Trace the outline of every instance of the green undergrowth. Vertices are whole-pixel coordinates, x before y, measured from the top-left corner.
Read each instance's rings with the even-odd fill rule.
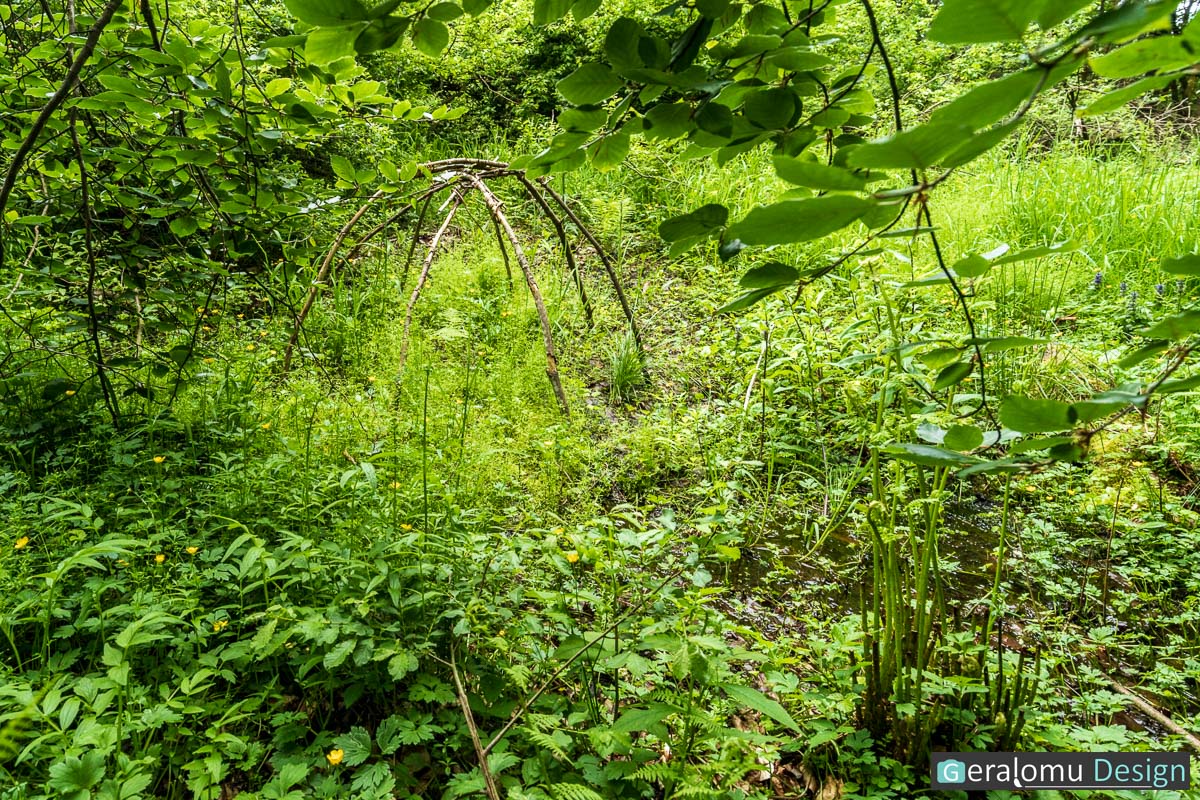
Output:
[[[281,374],[289,316],[249,293],[230,293],[199,312],[205,329],[195,372],[169,415],[137,417],[137,397],[126,398],[132,424],[115,431],[104,420],[94,387],[26,397],[4,413],[11,438],[0,480],[5,528],[2,617],[4,798],[342,798],[479,796],[485,789],[472,724],[505,796],[536,798],[755,796],[822,791],[837,797],[907,797],[925,779],[904,731],[935,746],[1175,750],[1180,740],[1132,710],[1112,681],[1137,687],[1181,724],[1196,720],[1196,467],[1200,454],[1193,394],[1175,395],[1155,418],[1129,417],[1094,444],[1094,463],[1013,479],[948,480],[946,471],[871,460],[886,444],[942,434],[956,422],[953,406],[924,396],[941,365],[903,350],[904,341],[952,336],[961,322],[948,289],[903,286],[938,267],[927,248],[899,239],[797,295],[780,295],[743,316],[716,316],[747,264],[724,264],[708,249],[670,259],[652,233],[667,208],[725,202],[742,212],[781,189],[765,162],[742,156],[747,180],[735,185],[709,165],[641,151],[630,166],[655,180],[591,172],[556,185],[575,198],[612,254],[638,318],[645,349],[639,353],[593,254],[579,251],[596,313],[590,327],[549,227],[514,196],[505,195],[545,297],[571,415],[560,414],[551,390],[537,313],[514,263],[512,286],[483,208],[465,210],[416,304],[405,363],[403,322],[423,251],[407,266],[404,232],[341,270],[310,316],[291,374]],[[1002,156],[984,163],[935,214],[951,257],[1007,242],[1015,249],[1076,238],[1079,249],[970,284],[980,335],[1027,335],[1038,343],[989,359],[990,397],[1021,389],[1068,400],[1086,395],[1119,370],[1109,352],[1130,338],[1138,312],[1193,296],[1193,284],[1163,287],[1152,261],[1195,244],[1191,164],[1168,164],[1143,181],[1145,165],[1063,150],[1015,165]],[[926,686],[910,705],[869,684],[872,587],[925,564],[946,586]],[[993,692],[997,671],[1034,687],[1015,701]],[[871,557],[873,536],[897,553],[894,576]],[[805,263],[824,254],[784,247],[769,256]],[[1091,205],[1069,203],[1061,185],[1079,180]],[[973,377],[957,390],[967,396],[983,389]]]

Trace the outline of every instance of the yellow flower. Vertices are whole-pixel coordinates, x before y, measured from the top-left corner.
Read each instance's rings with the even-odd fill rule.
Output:
[[[344,757],[344,749],[336,748],[331,750],[326,754],[326,758],[330,765],[334,765],[335,766],[341,763]]]
[[[244,314],[239,313],[239,314],[236,315],[236,318],[240,320],[243,319],[244,319]]]
[[[155,555],[154,559],[155,563],[160,565],[165,562],[166,556],[160,553]]]
[[[161,464],[165,462],[166,458],[165,456],[157,456],[153,457],[154,464]]]
[[[260,427],[264,430],[268,430],[272,427],[270,422],[265,422],[267,423],[263,423]]]
[[[18,550],[23,549],[27,546],[30,540],[28,536],[24,536],[17,539],[13,547]]]
[[[566,558],[568,562],[573,564],[579,561],[580,557],[577,551],[572,550],[566,553]]]
[[[268,336],[268,331],[265,330],[260,332],[260,335],[259,333],[260,338],[264,338]]]
[[[194,555],[198,553],[199,548],[195,546],[190,546],[186,548],[186,552],[190,555]]]
[[[215,632],[219,632],[226,628],[228,624],[228,620],[219,620],[213,623],[213,629]]]
[[[405,523],[400,525],[401,530],[406,531],[411,531],[413,526],[410,524]]]
[[[277,350],[273,349],[269,350],[269,352],[270,355],[275,355],[277,354]]]
[[[215,359],[211,357],[208,357],[203,359],[203,363],[206,364],[211,364],[215,363]]]
[[[561,527],[557,527],[552,530],[553,534],[557,535],[561,535],[564,531],[565,530]]]
[[[70,390],[70,389],[65,391],[65,395],[69,397],[75,395],[76,391],[74,390]]]
[[[366,380],[370,383],[375,383],[377,379],[376,378],[375,376],[368,376]]]
[[[252,343],[247,345],[245,349],[248,351],[253,351],[256,349],[256,345]]]
[[[394,481],[389,484],[389,488],[396,490],[402,488],[401,482]]]

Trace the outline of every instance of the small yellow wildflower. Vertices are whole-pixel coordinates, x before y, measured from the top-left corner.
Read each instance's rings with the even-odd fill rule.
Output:
[[[553,534],[557,535],[561,535],[564,531],[565,530],[561,527],[557,527],[552,530]]]
[[[269,350],[269,352],[270,355],[275,355],[277,354],[277,350],[273,349]]]
[[[30,540],[28,536],[22,536],[15,541],[14,548],[18,550],[23,549],[27,546]]]
[[[367,379],[368,383],[375,383],[377,379],[375,376],[368,376]]]
[[[271,426],[271,422],[265,422],[267,423],[263,423],[260,427],[264,430],[270,430]]]
[[[155,563],[160,565],[164,563],[166,558],[165,554],[160,554],[155,555],[154,559]]]
[[[156,464],[161,464],[165,462],[166,458],[165,456],[154,456],[152,461]]]
[[[213,629],[215,632],[219,632],[225,629],[228,624],[228,620],[219,620],[213,623]]]
[[[190,555],[194,555],[198,553],[199,548],[195,546],[190,546],[186,548],[186,552]]]
[[[252,343],[247,345],[245,349],[248,351],[253,351],[256,349],[256,345]]]
[[[236,318],[240,320],[244,319],[244,314],[239,313],[239,314],[236,315]]]
[[[401,530],[406,531],[411,531],[413,526],[410,524],[405,523],[400,525]]]
[[[65,391],[65,395],[69,397],[75,395],[77,391],[69,389]]]
[[[566,558],[568,562],[573,564],[579,561],[580,557],[577,551],[572,550],[566,553]]]
[[[203,363],[206,364],[211,364],[215,363],[215,359],[211,357],[208,357],[203,359]]]
[[[264,338],[268,336],[268,331],[264,330],[259,333],[260,338]]]
[[[335,766],[341,763],[344,757],[344,749],[336,748],[330,751],[326,754],[326,758],[330,765],[334,765]]]
[[[389,484],[389,488],[396,490],[402,488],[401,483],[397,481],[394,481]]]

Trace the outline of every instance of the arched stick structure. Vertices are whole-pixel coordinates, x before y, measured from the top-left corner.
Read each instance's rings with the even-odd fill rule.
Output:
[[[450,211],[442,221],[426,254],[418,281],[408,301],[401,354],[401,372],[407,355],[413,309],[427,281],[438,248],[456,212],[470,190],[477,190],[483,198],[493,223],[511,285],[511,267],[505,242],[512,248],[538,312],[547,358],[547,374],[564,415],[570,412],[561,383],[548,313],[529,261],[512,226],[505,215],[502,203],[485,181],[505,177],[515,178],[553,226],[580,296],[588,326],[592,325],[593,309],[584,284],[582,270],[568,236],[565,220],[569,220],[596,251],[617,296],[638,348],[642,345],[639,331],[615,269],[596,237],[563,198],[552,189],[546,179],[539,180],[540,188],[521,171],[512,169],[505,163],[480,159],[453,158],[425,163],[418,169],[432,180],[432,185],[403,199],[403,205],[354,241],[345,258],[351,260],[375,237],[388,230],[403,216],[420,205],[422,212],[412,233],[414,250],[421,233],[429,203],[436,194],[449,189],[455,193]],[[331,275],[340,252],[354,230],[369,210],[385,198],[395,198],[395,194],[382,189],[369,196],[339,231],[322,261],[296,319],[283,361],[284,372],[290,369],[293,352],[306,319]]]

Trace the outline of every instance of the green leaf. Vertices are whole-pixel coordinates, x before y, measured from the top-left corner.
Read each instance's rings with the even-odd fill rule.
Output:
[[[1022,71],[997,80],[993,80],[976,87],[934,112],[929,119],[930,124],[964,125],[977,130],[992,125],[1013,112],[1032,95],[1041,82],[1042,69]]]
[[[1073,427],[1077,419],[1077,412],[1068,404],[1053,400],[1022,397],[1015,395],[1009,395],[1002,401],[1000,409],[1000,421],[1009,428],[1020,433],[1051,433],[1067,430]]]
[[[606,111],[600,108],[574,107],[563,110],[558,117],[558,123],[565,131],[580,132],[592,132],[604,124],[608,115]]]
[[[533,9],[533,17],[535,25],[547,25],[565,16],[570,10],[574,0],[534,0]]]
[[[644,65],[637,48],[642,35],[642,25],[629,17],[619,17],[610,27],[605,39],[605,53],[612,66],[619,71],[632,68],[640,68]]]
[[[1047,30],[1063,22],[1073,14],[1091,4],[1093,0],[1040,0],[1040,7],[1037,14],[1037,21],[1040,28]]]
[[[594,62],[583,65],[570,75],[558,82],[557,89],[564,98],[575,105],[591,105],[607,99],[623,87],[624,82],[614,74],[608,66]]]
[[[443,22],[426,17],[417,22],[413,27],[412,37],[414,44],[419,51],[430,57],[437,57],[448,44],[450,38],[448,28]]]
[[[948,467],[972,465],[981,462],[979,458],[934,446],[914,443],[902,443],[886,447],[881,451],[907,462],[930,467]]]
[[[1068,254],[1079,250],[1080,244],[1072,240],[1068,240],[1050,245],[1036,247],[1002,256],[993,261],[993,266],[999,266],[1059,255]]]
[[[747,289],[761,289],[783,287],[793,284],[800,279],[799,272],[794,267],[776,262],[771,262],[748,270],[738,282],[741,287]]]
[[[692,107],[686,103],[662,103],[652,108],[646,113],[643,124],[646,138],[651,139],[675,139],[686,135],[695,128],[695,124],[692,119]]]
[[[926,169],[937,163],[945,156],[971,139],[973,131],[970,127],[959,124],[942,123],[938,124],[927,123],[892,136],[871,142],[856,148],[848,154],[847,161],[851,166],[869,168]]]
[[[357,173],[352,163],[346,158],[342,156],[334,154],[330,159],[331,167],[337,177],[350,183],[355,183]]]
[[[1076,38],[1095,37],[1105,43],[1125,41],[1147,31],[1164,27],[1170,24],[1167,19],[1178,7],[1178,0],[1163,0],[1159,2],[1127,2],[1098,16],[1077,32]]]
[[[576,22],[581,22],[596,13],[602,5],[602,0],[575,0],[571,6],[570,11]]]
[[[726,238],[737,239],[748,245],[774,245],[815,240],[846,227],[875,207],[873,202],[856,197],[837,195],[803,200],[787,200],[754,209],[747,216],[730,228]]]
[[[1016,119],[974,135],[941,159],[941,165],[947,169],[955,169],[977,158],[1000,143],[1023,123],[1023,119]]]
[[[1165,272],[1172,274],[1194,276],[1200,276],[1200,254],[1186,254],[1184,255],[1166,259],[1160,265]]]
[[[716,102],[709,102],[702,106],[695,116],[695,122],[700,129],[715,136],[727,139],[733,135],[733,112],[726,106]]]
[[[478,16],[487,10],[492,4],[494,0],[463,0],[463,7],[466,12],[472,16]]]
[[[800,732],[800,727],[783,706],[761,692],[749,687],[735,684],[721,684],[720,688],[735,702],[741,706],[758,712],[796,732]]]
[[[604,137],[590,146],[589,150],[592,165],[601,172],[607,172],[619,166],[627,156],[630,148],[630,137],[628,133],[619,132]]]
[[[1170,70],[1192,65],[1199,59],[1185,47],[1182,38],[1173,36],[1159,36],[1132,42],[1104,55],[1092,58],[1089,64],[1098,75],[1113,79],[1126,78],[1164,70]]]
[[[953,266],[953,272],[957,275],[966,278],[976,278],[981,277],[987,273],[991,266],[991,262],[982,255],[976,253],[958,260]]]
[[[324,66],[346,57],[353,57],[355,53],[355,41],[358,34],[357,28],[320,28],[309,33],[305,48],[305,57],[308,62],[316,66]]]
[[[708,204],[692,212],[666,220],[659,227],[659,234],[665,241],[673,242],[692,237],[709,235],[724,226],[728,219],[728,209],[721,204]]]
[[[928,36],[930,40],[950,44],[1000,42],[1020,40],[1028,27],[1038,14],[1038,3],[1030,0],[945,0],[941,9],[929,27]]]
[[[183,238],[192,235],[198,230],[199,226],[198,221],[191,215],[175,218],[169,224],[170,230],[178,237]]]
[[[446,22],[451,21],[463,15],[464,11],[458,4],[451,2],[439,2],[430,7],[425,14],[430,18],[439,21]]]
[[[943,443],[947,448],[964,452],[974,450],[984,443],[984,433],[973,425],[952,425],[946,432]]]
[[[89,796],[90,789],[102,780],[105,772],[103,751],[91,750],[80,758],[68,755],[61,761],[50,766],[48,786],[70,800],[83,800]]]
[[[341,26],[349,23],[369,21],[371,16],[364,4],[358,0],[285,0],[285,6],[296,18],[308,24],[318,26]]]
[[[1200,331],[1200,310],[1190,309],[1182,313],[1162,320],[1150,328],[1140,332],[1144,336],[1156,339],[1162,339],[1177,340],[1185,338]]]
[[[1130,368],[1170,349],[1172,342],[1161,340],[1156,340],[1138,349],[1122,358],[1118,363],[1123,368]]]
[[[1121,108],[1131,101],[1145,94],[1161,89],[1178,78],[1173,75],[1166,76],[1156,76],[1145,78],[1127,86],[1111,91],[1103,95],[1097,100],[1078,112],[1079,116],[1084,117],[1097,116]]]
[[[758,127],[768,130],[781,129],[787,127],[800,110],[800,105],[794,93],[789,89],[778,87],[771,87],[751,92],[745,96],[742,111],[747,120]]]
[[[1124,408],[1128,403],[1122,401],[1100,400],[1092,399],[1071,404],[1071,407],[1075,413],[1077,422],[1085,424],[1107,416]]]
[[[831,64],[833,60],[825,55],[814,51],[807,47],[782,47],[768,54],[765,60],[770,63],[783,69],[794,72],[806,72],[820,69]]]
[[[934,390],[942,390],[958,384],[971,375],[973,368],[971,362],[957,362],[948,365],[942,368],[934,382],[933,387]]]
[[[787,182],[820,190],[837,191],[861,191],[866,185],[866,179],[841,168],[829,166],[815,161],[801,159],[780,155],[773,158],[774,167],[777,175]]]
[[[635,708],[625,711],[612,727],[613,731],[621,733],[630,733],[646,731],[650,731],[660,726],[667,717],[678,711],[675,707],[660,703],[654,703],[645,708]]]
[[[713,312],[718,315],[739,312],[751,307],[772,294],[784,288],[783,286],[775,286],[766,288],[753,290],[748,292],[726,305]]]
[[[387,669],[389,674],[394,681],[399,682],[407,675],[416,671],[419,665],[419,661],[415,654],[408,651],[403,651],[392,656],[387,663]]]
[[[372,750],[371,737],[368,731],[363,727],[355,726],[347,733],[343,734],[335,739],[335,745],[344,751],[343,763],[348,766],[356,766],[365,762],[371,755]]]

